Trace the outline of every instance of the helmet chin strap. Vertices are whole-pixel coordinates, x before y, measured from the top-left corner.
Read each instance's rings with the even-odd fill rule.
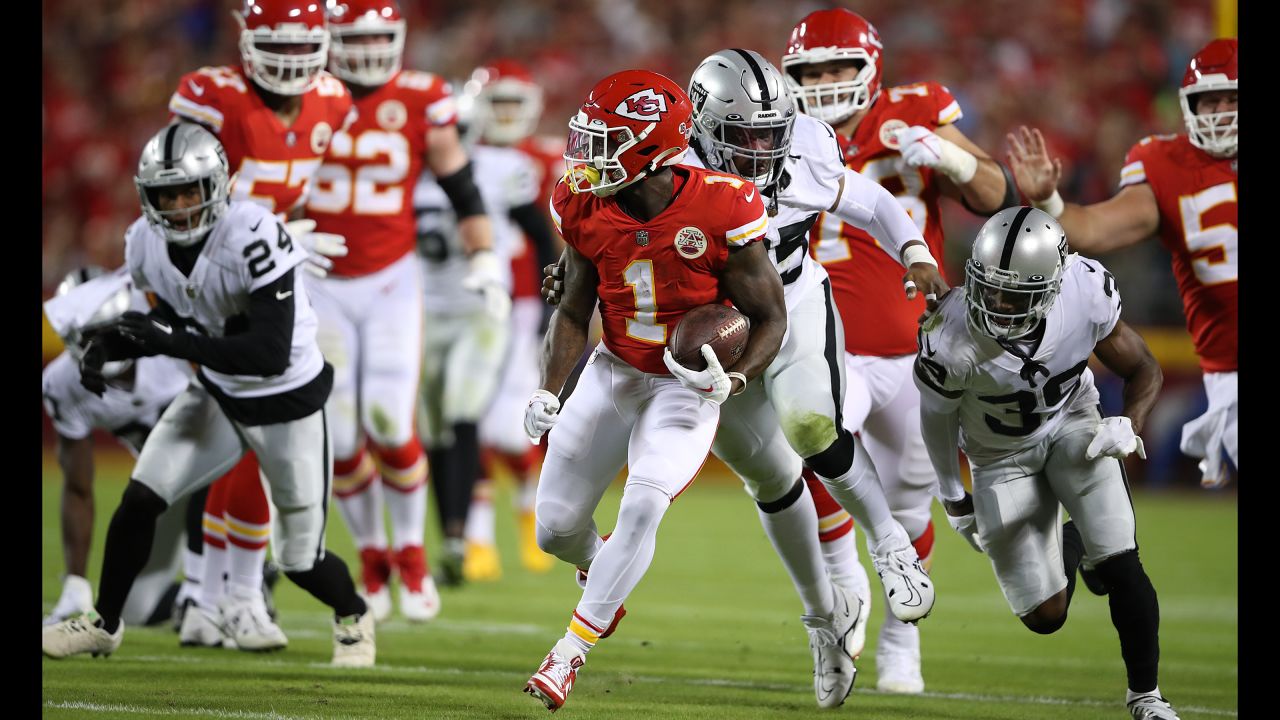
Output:
[[[1004,337],[997,336],[995,340],[1003,349],[1022,361],[1023,365],[1019,373],[1021,378],[1029,383],[1032,388],[1036,388],[1035,374],[1042,374],[1048,378],[1049,372],[1045,365],[1035,360],[1013,342]],[[1034,328],[1028,335],[1035,333]]]

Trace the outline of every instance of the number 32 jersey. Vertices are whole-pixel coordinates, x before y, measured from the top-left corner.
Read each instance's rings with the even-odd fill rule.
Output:
[[[1018,343],[1034,363],[1028,363],[1003,349],[996,341],[968,325],[965,293],[961,287],[945,296],[938,311],[920,330],[920,347],[914,369],[916,383],[921,391],[935,396],[932,403],[960,409],[960,447],[980,466],[1036,445],[1055,430],[1071,411],[1096,405],[1099,398],[1088,362],[1097,343],[1111,333],[1120,319],[1121,299],[1112,275],[1097,261],[1069,254],[1059,294],[1043,323],[1043,333],[1029,343]]]
[[[260,204],[233,201],[208,235],[203,248],[189,276],[184,276],[170,261],[166,241],[145,218],[138,218],[125,233],[125,261],[136,288],[155,293],[189,324],[185,331],[201,332],[212,337],[225,337],[230,320],[233,327],[246,319],[251,293],[283,276],[306,260],[306,252],[290,237],[275,216]],[[317,320],[306,293],[302,272],[297,272],[292,294],[277,299],[294,303],[294,323],[288,367],[283,374],[266,377],[223,374],[204,367],[200,372],[230,397],[255,398],[285,393],[311,382],[323,370],[324,361],[316,341]],[[173,332],[182,332],[185,328],[173,328]]]
[[[613,198],[600,198],[589,193],[573,194],[562,181],[554,188],[550,203],[553,222],[566,242],[595,266],[598,277],[597,293],[603,328],[603,340],[609,351],[644,373],[669,375],[662,356],[671,331],[687,311],[700,305],[719,303],[726,299],[718,279],[727,262],[730,247],[743,247],[765,236],[769,220],[755,185],[740,178],[683,165],[675,166],[676,196],[670,205],[651,220],[642,222],[623,212]]]

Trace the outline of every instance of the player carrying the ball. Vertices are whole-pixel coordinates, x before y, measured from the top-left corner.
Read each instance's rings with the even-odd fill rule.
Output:
[[[541,386],[528,403],[524,428],[534,440],[553,427],[537,491],[536,530],[540,548],[577,567],[584,591],[563,638],[555,644],[525,688],[553,711],[562,707],[590,648],[612,631],[624,613],[622,603],[647,570],[655,550],[657,528],[668,507],[699,472],[714,439],[722,403],[762,372],[779,350],[787,324],[782,284],[762,245],[769,219],[756,186],[738,177],[680,165],[692,131],[692,103],[672,80],[650,71],[628,70],[600,80],[569,125],[566,177],[556,186],[551,201],[552,218],[566,243],[563,293],[543,345]],[[734,372],[727,372],[708,344],[702,347],[708,368],[694,372],[676,363],[666,346],[670,333],[687,310],[729,300],[751,321],[750,337]],[[598,534],[592,515],[603,494],[625,463],[628,474],[615,528],[608,544]],[[558,396],[585,347],[589,321],[598,300],[605,333],[562,411]]]

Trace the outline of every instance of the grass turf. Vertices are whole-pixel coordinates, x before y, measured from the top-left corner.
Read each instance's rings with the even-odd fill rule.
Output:
[[[561,633],[580,592],[566,566],[545,575],[530,575],[518,563],[509,489],[502,483],[496,502],[504,575],[498,582],[443,591],[443,614],[429,625],[410,625],[396,618],[378,627],[378,667],[370,670],[329,669],[332,642],[329,616],[318,602],[283,579],[275,597],[291,645],[280,653],[257,655],[228,650],[182,649],[168,628],[128,628],[123,647],[109,659],[41,660],[44,718],[536,718],[547,716],[542,705],[519,690]],[[676,502],[663,523],[653,566],[627,603],[629,613],[616,634],[593,651],[560,718],[756,718],[814,717],[810,656],[797,598],[758,523],[752,503],[719,465],[710,463],[702,478]],[[1124,718],[1125,674],[1105,598],[1092,596],[1079,582],[1066,627],[1051,637],[1031,634],[1009,612],[986,560],[951,531],[935,505],[938,536],[933,569],[940,596],[932,616],[921,622],[925,695],[889,695],[875,692],[875,635],[883,617],[882,602],[876,604],[857,682],[841,713],[861,719]],[[1161,613],[1161,688],[1185,720],[1238,715],[1237,504],[1235,494],[1140,493],[1135,497],[1143,562],[1159,594]],[[63,565],[58,527],[59,471],[46,454],[43,486],[42,597],[46,613],[57,599]],[[90,577],[96,588],[106,527],[126,480],[129,464],[108,458],[99,467]],[[329,524],[328,545],[355,569],[356,559],[348,533],[335,512]],[[620,491],[615,484],[596,514],[603,531],[613,525]]]

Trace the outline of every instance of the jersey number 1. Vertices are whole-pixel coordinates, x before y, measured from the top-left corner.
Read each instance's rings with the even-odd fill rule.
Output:
[[[623,274],[627,285],[631,286],[634,295],[636,311],[634,318],[626,319],[626,331],[628,336],[649,343],[662,344],[666,342],[666,324],[655,323],[658,308],[656,303],[653,267],[651,260],[635,260],[627,266]]]

